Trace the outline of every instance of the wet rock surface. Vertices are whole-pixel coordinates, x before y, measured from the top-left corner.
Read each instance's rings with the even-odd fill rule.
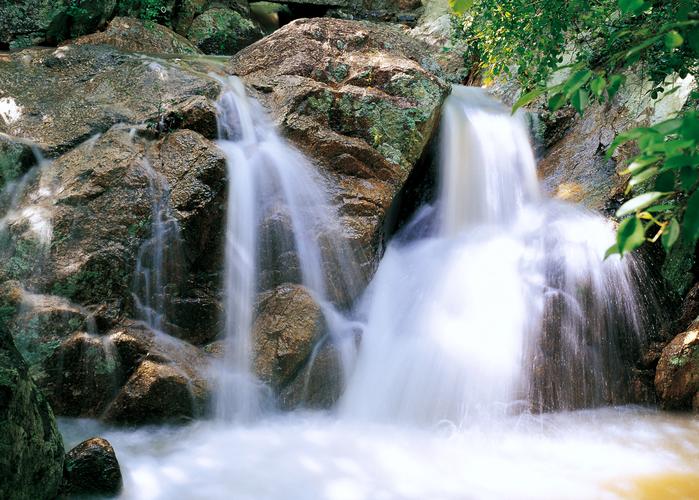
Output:
[[[141,324],[129,322],[112,332],[109,336],[127,377],[125,382],[102,416],[105,421],[120,424],[141,424],[163,422],[182,422],[204,415],[210,396],[208,382],[206,376],[209,360],[203,351],[187,343],[160,333],[155,333]]]
[[[118,123],[139,124],[157,124],[163,115],[183,104],[192,96],[199,95],[216,99],[220,87],[215,81],[186,71],[165,61],[123,52],[108,46],[70,45],[55,49],[35,48],[13,53],[8,57],[0,59],[0,98],[7,101],[15,112],[9,121],[0,120],[0,133],[31,141],[49,156],[56,156]]]
[[[253,326],[254,366],[257,376],[266,383],[277,390],[290,381],[303,365],[310,355],[314,347],[323,334],[324,322],[320,308],[306,289],[299,285],[285,284],[258,296],[257,316]]]
[[[688,329],[675,337],[663,350],[658,363],[655,378],[655,387],[662,406],[667,409],[693,409],[699,412],[699,322],[694,321]]]
[[[71,498],[75,496],[100,495],[114,496],[121,491],[123,484],[120,466],[113,448],[109,442],[103,438],[95,437],[82,442],[69,451],[65,456],[63,483],[61,490],[62,498]]]

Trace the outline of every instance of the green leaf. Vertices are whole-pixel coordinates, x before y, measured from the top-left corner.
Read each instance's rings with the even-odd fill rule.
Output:
[[[675,218],[672,218],[669,223],[664,230],[661,238],[662,244],[666,252],[668,252],[677,240],[680,234],[680,228],[679,224]]]
[[[682,222],[682,232],[692,244],[695,244],[699,236],[699,191],[695,191],[690,197],[687,203],[687,207]]]
[[[617,148],[621,145],[627,142],[641,138],[645,134],[647,134],[650,129],[644,128],[636,128],[624,132],[617,135],[608,148],[606,154],[607,158],[611,158],[612,155]]]
[[[675,187],[675,172],[670,171],[666,171],[661,173],[657,176],[654,187],[655,191],[667,192],[674,191]]]
[[[607,85],[607,92],[609,100],[612,100],[618,91],[620,87],[626,80],[625,76],[617,74],[610,76],[608,87]]]
[[[453,12],[458,15],[462,15],[468,12],[474,4],[474,0],[449,0],[449,4]]]
[[[583,89],[579,89],[573,96],[571,99],[571,103],[576,110],[581,116],[589,103],[589,95],[587,91]]]
[[[611,255],[619,254],[619,248],[617,244],[618,243],[615,243],[609,247],[606,251],[604,257],[605,261]]]
[[[625,58],[627,59],[627,63],[631,64],[633,60],[631,58],[634,56],[639,56],[641,52],[655,43],[662,37],[662,35],[658,35],[648,39],[636,46],[632,48],[626,53]]]
[[[674,209],[676,206],[673,204],[669,203],[665,203],[665,204],[656,205],[646,208],[644,211],[652,213],[664,212],[668,210]]]
[[[557,93],[550,98],[548,104],[550,111],[556,111],[565,105],[567,99],[563,93]]]
[[[663,121],[653,125],[652,129],[664,135],[667,135],[679,130],[684,122],[684,120],[676,118]]]
[[[665,34],[664,43],[665,41],[665,46],[669,49],[673,49],[679,47],[684,43],[684,39],[676,30],[672,30]]]
[[[513,114],[520,108],[530,103],[536,99],[548,90],[545,88],[538,88],[525,94],[518,99],[513,106],[512,111]]]
[[[623,220],[620,224],[617,231],[617,245],[621,254],[628,253],[641,246],[645,241],[645,230],[642,221],[635,216]]]
[[[644,0],[619,0],[618,5],[621,12],[625,14],[628,13],[633,13],[641,9],[645,4]]]
[[[579,89],[593,76],[593,72],[588,69],[583,69],[575,73],[567,80],[563,86],[562,92],[566,95],[567,98],[572,98]]]
[[[590,82],[590,89],[597,97],[601,97],[607,84],[607,82],[603,75],[599,75]]]
[[[652,204],[657,200],[665,196],[668,193],[654,191],[641,194],[627,201],[617,210],[616,215],[617,217],[621,217],[645,208]]]
[[[697,172],[694,168],[688,167],[683,167],[680,171],[680,183],[682,190],[686,192],[691,190],[691,189],[695,184],[697,180]]]

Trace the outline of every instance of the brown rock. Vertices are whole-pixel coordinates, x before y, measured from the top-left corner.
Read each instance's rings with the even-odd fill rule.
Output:
[[[208,368],[208,358],[204,352],[187,343],[166,335],[154,333],[137,323],[128,323],[113,332],[110,337],[125,369],[130,376],[102,417],[105,421],[122,424],[140,424],[173,421],[178,422],[195,418],[203,414],[209,398],[209,388],[205,375]]]
[[[340,398],[344,385],[341,361],[335,347],[329,342],[324,342],[309,359],[305,366],[283,390],[280,397],[281,407],[287,411],[301,407],[326,409],[331,407]]]
[[[655,387],[663,407],[669,409],[686,409],[691,408],[697,400],[697,395],[699,391],[699,322],[694,322],[688,330],[676,336],[664,349],[658,363],[655,378]],[[699,410],[695,405],[694,410]]]
[[[254,351],[254,368],[259,378],[278,390],[294,376],[308,358],[323,332],[323,320],[321,311],[318,305],[306,290],[300,285],[285,284],[260,295],[258,300],[257,317],[253,327]]]

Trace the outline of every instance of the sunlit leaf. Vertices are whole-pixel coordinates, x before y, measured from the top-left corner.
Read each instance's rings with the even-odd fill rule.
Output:
[[[636,175],[629,181],[629,185],[634,187],[645,182],[650,179],[654,177],[658,172],[658,167],[653,167],[643,171]]]
[[[578,90],[593,76],[593,72],[588,69],[583,69],[575,73],[567,80],[563,86],[562,92],[565,93],[566,97],[570,99],[574,97]]]
[[[617,210],[616,215],[617,217],[621,217],[645,208],[649,206],[659,199],[665,196],[668,193],[652,191],[637,196],[627,201]]]
[[[633,13],[638,11],[642,9],[645,4],[645,0],[618,0],[618,4],[619,8],[622,13]]]
[[[607,92],[609,100],[612,100],[618,91],[621,85],[625,82],[626,78],[622,75],[617,74],[613,75],[609,78],[609,83],[607,87]]]
[[[684,43],[684,39],[676,30],[672,30],[665,34],[664,43],[665,41],[665,46],[669,49],[673,49],[679,47]]]
[[[563,93],[557,93],[552,96],[549,100],[548,104],[550,111],[556,111],[565,105],[567,99]]]
[[[679,224],[675,218],[672,218],[664,230],[661,238],[662,244],[665,250],[669,251],[679,237],[680,233],[680,228]]]
[[[618,243],[615,243],[609,247],[606,251],[604,256],[604,260],[605,259],[612,255],[619,254],[619,248],[617,244]]]
[[[607,82],[603,75],[599,75],[590,82],[590,89],[597,97],[601,97],[606,87]]]
[[[625,174],[630,174],[634,175],[643,170],[649,166],[654,164],[659,161],[662,157],[658,155],[647,157],[640,157],[635,159],[622,173]]]
[[[581,116],[587,107],[589,103],[589,95],[587,91],[583,89],[579,89],[573,96],[571,99],[571,103]]]
[[[462,15],[468,12],[474,4],[474,0],[449,0],[449,4],[452,10],[455,14]]]

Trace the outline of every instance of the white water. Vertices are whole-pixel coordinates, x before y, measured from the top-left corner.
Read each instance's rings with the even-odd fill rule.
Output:
[[[348,248],[341,238],[337,217],[327,200],[320,178],[306,159],[281,138],[258,103],[246,96],[243,84],[233,77],[223,82],[226,89],[218,102],[220,147],[227,157],[229,184],[226,233],[225,270],[225,356],[217,375],[219,385],[216,397],[216,413],[219,418],[249,420],[258,416],[274,404],[269,390],[255,375],[252,368],[253,350],[251,339],[257,293],[265,280],[278,284],[289,281],[303,284],[331,316],[334,309],[328,297],[349,294],[357,284],[357,277]],[[271,267],[285,274],[282,280],[269,273]],[[333,280],[328,277],[328,272],[333,272]]]
[[[85,421],[61,421],[67,448],[91,435],[102,435],[113,444],[126,479],[122,498],[146,500],[213,499],[260,500],[402,500],[527,499],[696,498],[699,487],[699,420],[630,408],[550,414],[542,417],[511,417],[492,428],[475,426],[458,430],[451,427],[428,428],[360,423],[314,415],[291,415],[235,426],[202,422],[191,427],[132,430],[106,429]]]
[[[431,215],[419,217],[413,225],[429,225],[434,229],[422,238],[399,237],[389,246],[361,307],[366,323],[356,369],[340,405],[341,414],[370,420],[399,421],[432,424],[444,419],[461,426],[477,418],[491,419],[530,408],[570,408],[623,401],[624,364],[615,347],[625,341],[632,352],[640,334],[631,258],[602,260],[605,250],[614,242],[613,229],[601,218],[583,209],[544,198],[537,183],[534,157],[524,122],[476,88],[455,87],[444,108],[440,198]],[[412,226],[407,232],[426,233]]]

